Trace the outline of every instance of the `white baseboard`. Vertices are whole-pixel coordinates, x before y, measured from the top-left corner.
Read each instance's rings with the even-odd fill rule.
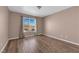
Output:
[[[44,35],[52,38],[56,38],[58,40],[64,41],[72,44],[77,45],[79,46],[79,43],[77,43],[70,41],[60,38],[53,36],[45,34]]]
[[[9,41],[10,40],[18,39],[20,37],[15,37],[13,38],[9,38],[5,43],[0,52],[0,53],[4,51],[5,48]],[[24,36],[27,37],[33,36],[35,35],[30,35],[28,36]]]
[[[12,40],[20,38],[18,37],[12,37],[14,38],[9,38],[9,40]],[[24,36],[26,37],[30,37],[35,35],[28,35],[30,36]]]
[[[27,37],[36,36],[34,35],[30,35],[28,36],[24,36]]]
[[[9,40],[18,39],[20,37],[12,37],[14,38],[9,38]]]
[[[9,41],[10,40],[7,40],[1,50],[0,53],[2,53],[7,45]]]
[[[56,38],[58,40],[64,41],[72,44],[77,45],[79,46],[79,43],[77,43],[70,41],[60,38],[54,36],[43,34],[44,35],[52,38]],[[3,51],[8,43],[9,40],[15,39],[19,38],[20,37],[17,37],[13,38],[8,38],[10,39],[6,41],[6,42],[0,52],[0,53],[3,52]],[[27,37],[33,36],[35,35],[31,35],[29,36],[24,36]]]

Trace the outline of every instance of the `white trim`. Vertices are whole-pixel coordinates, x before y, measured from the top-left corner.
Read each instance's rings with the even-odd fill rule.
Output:
[[[44,35],[52,38],[56,38],[58,40],[64,41],[72,44],[77,45],[79,46],[79,43],[77,43],[70,41],[60,38],[53,36],[45,34],[42,35]],[[19,38],[20,37],[17,37],[13,38],[8,38],[10,39],[6,41],[6,42],[0,52],[0,53],[4,51],[5,48],[8,43],[9,40],[15,39]],[[27,37],[33,36],[35,35],[30,35],[28,36],[24,36]]]
[[[9,38],[9,40],[19,39],[18,38],[20,37],[16,37],[12,38]],[[24,36],[27,37],[33,36],[35,35],[30,35],[28,36]]]
[[[0,53],[2,53],[7,45],[9,41],[10,40],[7,40],[1,50]]]
[[[9,40],[18,39],[20,37],[12,37],[14,38],[9,38]]]
[[[58,40],[64,41],[72,44],[77,45],[79,46],[79,43],[74,42],[67,40],[60,38],[53,36],[45,34],[42,35],[44,35],[52,38],[56,38]]]
[[[14,38],[10,38],[6,41],[4,45],[0,51],[0,53],[2,53],[7,45],[10,39],[11,40],[18,39],[20,37],[16,37]],[[28,36],[24,36],[27,37],[33,36],[35,35],[30,35]]]
[[[28,36],[24,36],[27,37],[36,36],[34,35],[30,35]]]

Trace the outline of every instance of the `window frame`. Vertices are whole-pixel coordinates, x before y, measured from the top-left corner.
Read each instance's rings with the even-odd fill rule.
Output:
[[[37,30],[36,24],[35,26],[35,30],[34,31],[30,30],[24,31],[24,22],[23,25],[23,32],[36,32]],[[37,23],[36,18],[30,17],[24,17],[28,19],[29,19],[29,23],[27,24],[30,24],[30,19],[34,19],[37,25]],[[22,22],[24,19],[23,20],[24,16],[23,15]]]

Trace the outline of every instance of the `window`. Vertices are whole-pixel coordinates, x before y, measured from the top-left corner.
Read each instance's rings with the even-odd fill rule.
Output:
[[[23,32],[32,31],[32,32],[36,32],[36,19],[34,18],[23,17]]]

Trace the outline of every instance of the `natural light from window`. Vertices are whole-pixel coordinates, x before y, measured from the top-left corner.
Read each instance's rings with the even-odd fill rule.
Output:
[[[36,19],[34,18],[23,17],[23,32],[29,32],[27,31],[32,32],[36,32]]]

